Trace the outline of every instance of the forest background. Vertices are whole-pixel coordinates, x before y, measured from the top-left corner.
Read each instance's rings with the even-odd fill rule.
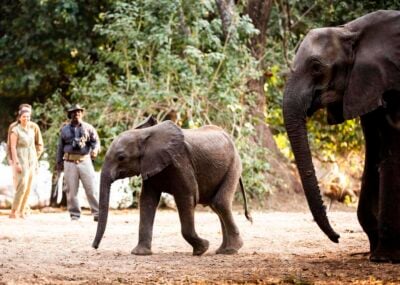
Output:
[[[60,127],[66,120],[66,109],[70,104],[78,103],[86,108],[85,120],[93,124],[99,132],[103,150],[96,162],[96,168],[100,169],[105,152],[112,141],[119,133],[133,127],[151,113],[159,120],[171,119],[184,128],[195,128],[205,124],[216,124],[227,130],[235,140],[243,161],[245,185],[253,201],[263,201],[265,197],[278,191],[300,191],[301,187],[292,164],[293,159],[283,125],[281,110],[282,95],[286,78],[296,49],[304,36],[312,28],[341,25],[367,13],[380,9],[399,9],[400,0],[375,1],[277,0],[149,0],[123,1],[100,0],[3,0],[0,9],[0,141],[6,141],[7,126],[15,120],[18,104],[29,102],[34,108],[33,120],[41,127],[45,143],[45,154],[42,158],[54,166],[56,146]],[[334,163],[339,166],[345,160],[346,174],[358,179],[361,173],[363,140],[358,120],[351,120],[337,126],[327,126],[323,110],[307,122],[313,155],[322,163]],[[138,190],[140,182],[134,179],[132,185]],[[340,200],[347,200],[341,188]]]

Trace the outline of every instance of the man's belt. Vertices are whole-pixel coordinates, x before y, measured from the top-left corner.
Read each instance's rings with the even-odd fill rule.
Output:
[[[69,153],[64,153],[63,159],[66,161],[73,162],[81,162],[86,159],[89,155],[88,154],[84,155]]]

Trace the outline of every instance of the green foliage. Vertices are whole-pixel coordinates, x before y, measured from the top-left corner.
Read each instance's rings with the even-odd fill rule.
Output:
[[[65,110],[63,109],[66,103],[62,96],[61,97],[58,90],[52,97],[45,105],[39,104],[34,104],[33,108],[35,111],[35,117],[39,117],[40,121],[38,123],[41,127],[44,144],[45,149],[42,158],[48,160],[51,166],[51,170],[55,165],[56,153],[57,149],[56,147],[58,142],[60,130],[64,122],[65,123],[67,118],[66,115]]]
[[[236,28],[228,42],[222,41],[221,23],[218,16],[210,18],[210,14],[215,15],[214,1],[190,1],[183,3],[179,1],[142,0],[133,2],[116,2],[113,9],[101,15],[101,21],[93,30],[105,40],[97,49],[98,61],[81,60],[78,65],[78,73],[82,75],[73,79],[70,84],[70,95],[67,101],[78,102],[87,108],[87,121],[93,123],[97,129],[102,140],[103,149],[107,149],[112,140],[120,133],[134,126],[150,114],[156,115],[159,121],[164,119],[173,111],[177,116],[177,123],[186,128],[195,128],[205,124],[212,123],[221,126],[237,138],[239,149],[245,166],[244,179],[248,190],[261,193],[269,191],[262,174],[268,170],[264,150],[251,141],[251,117],[248,106],[243,104],[246,95],[246,102],[251,102],[251,95],[248,95],[246,84],[249,79],[258,76],[257,63],[250,53],[246,45],[252,36],[257,33],[247,16],[237,17]],[[56,109],[54,105],[65,105],[55,99],[54,104],[43,104],[39,112],[44,115]],[[55,129],[49,127],[49,138],[55,133]],[[63,118],[56,118],[58,127]],[[105,152],[101,153],[100,161]],[[53,98],[58,98],[56,93]]]
[[[350,150],[361,151],[364,144],[363,136],[360,125],[359,119],[348,120],[341,124],[332,126],[327,125],[326,120],[326,111],[324,110],[314,115],[315,119],[308,121],[309,139],[313,142],[312,147],[316,156],[325,161],[336,161],[336,156],[339,155],[345,156]]]
[[[69,84],[74,76],[79,76],[78,67],[80,60],[88,58],[96,60],[95,48],[102,39],[92,32],[93,27],[99,20],[100,13],[107,10],[113,1],[107,0],[3,0],[0,6],[0,106],[8,106],[5,110],[0,107],[1,115],[0,123],[13,120],[13,114],[21,103],[31,103],[39,102],[44,103],[48,100],[52,100],[52,94],[59,90],[58,94],[66,96],[70,93]],[[0,136],[5,138],[6,128],[0,128]]]
[[[249,139],[256,132],[250,123],[245,124],[246,133],[244,137],[237,138],[235,143],[239,150],[241,155],[243,170],[242,176],[243,178],[246,191],[250,193],[250,197],[256,198],[262,201],[265,194],[272,192],[270,184],[272,181],[266,181],[265,174],[271,171],[269,160],[266,158],[270,157],[268,149],[259,147],[256,142]],[[241,193],[237,192],[235,196],[241,197]]]
[[[0,70],[0,91],[1,97],[14,96],[27,98],[40,99],[53,92],[64,82],[77,73],[76,65],[80,58],[88,55],[98,39],[92,35],[92,27],[98,20],[99,13],[109,6],[109,1],[55,0],[42,1],[36,0],[20,0],[18,1],[9,1],[1,5],[0,30],[0,56],[2,63]]]

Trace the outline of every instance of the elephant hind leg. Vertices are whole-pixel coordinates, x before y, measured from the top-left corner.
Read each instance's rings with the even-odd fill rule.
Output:
[[[221,245],[216,252],[218,254],[236,254],[243,245],[243,241],[240,235],[239,230],[234,221],[232,213],[232,205],[233,197],[239,181],[239,176],[234,172],[227,172],[231,174],[226,177],[224,182],[221,185],[213,199],[210,205],[214,212],[216,212],[221,222],[222,231],[223,237],[223,241]]]
[[[243,241],[241,237],[238,229],[234,221],[231,209],[232,208],[221,205],[215,205],[214,203],[213,208],[220,218],[223,237],[222,243],[215,253],[220,254],[236,254],[243,245]]]

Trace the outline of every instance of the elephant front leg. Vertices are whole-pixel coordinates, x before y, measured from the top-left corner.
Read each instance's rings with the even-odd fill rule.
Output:
[[[223,237],[223,241],[221,245],[216,252],[218,254],[236,254],[243,245],[243,241],[241,237],[238,229],[234,221],[230,207],[221,205],[217,206],[213,205],[212,209],[216,212],[220,219]]]
[[[380,136],[381,140],[381,146],[380,151],[382,159],[379,165],[379,203],[378,226],[379,237],[377,249],[371,255],[370,260],[376,262],[385,262],[400,263],[400,175],[400,133],[397,129],[392,127],[386,120],[383,120]],[[400,106],[397,107],[400,113]]]
[[[379,190],[379,176],[378,171],[376,166],[372,164],[369,166],[365,166],[361,186],[361,188],[357,212],[358,219],[364,231],[367,235],[369,240],[370,248],[370,253],[374,252],[377,247],[378,243],[378,212]],[[366,164],[368,161],[366,159]]]
[[[151,248],[153,228],[155,214],[160,198],[161,194],[160,192],[156,192],[151,189],[142,188],[142,191],[140,197],[140,211],[139,234],[139,238],[137,246],[131,251],[132,254],[137,255],[151,255],[152,253]]]
[[[376,262],[385,262],[400,263],[400,181],[400,156],[398,157],[394,156],[384,160],[380,166],[380,189],[381,189],[379,205],[379,240],[377,249],[371,254],[371,261]]]
[[[379,157],[380,142],[379,137],[379,114],[375,113],[371,113],[361,117],[361,121],[365,140],[365,160],[358,206],[357,213],[358,219],[364,231],[368,236],[370,247],[370,254],[376,250],[378,243],[378,212],[379,190],[379,176],[378,167],[380,158]]]

